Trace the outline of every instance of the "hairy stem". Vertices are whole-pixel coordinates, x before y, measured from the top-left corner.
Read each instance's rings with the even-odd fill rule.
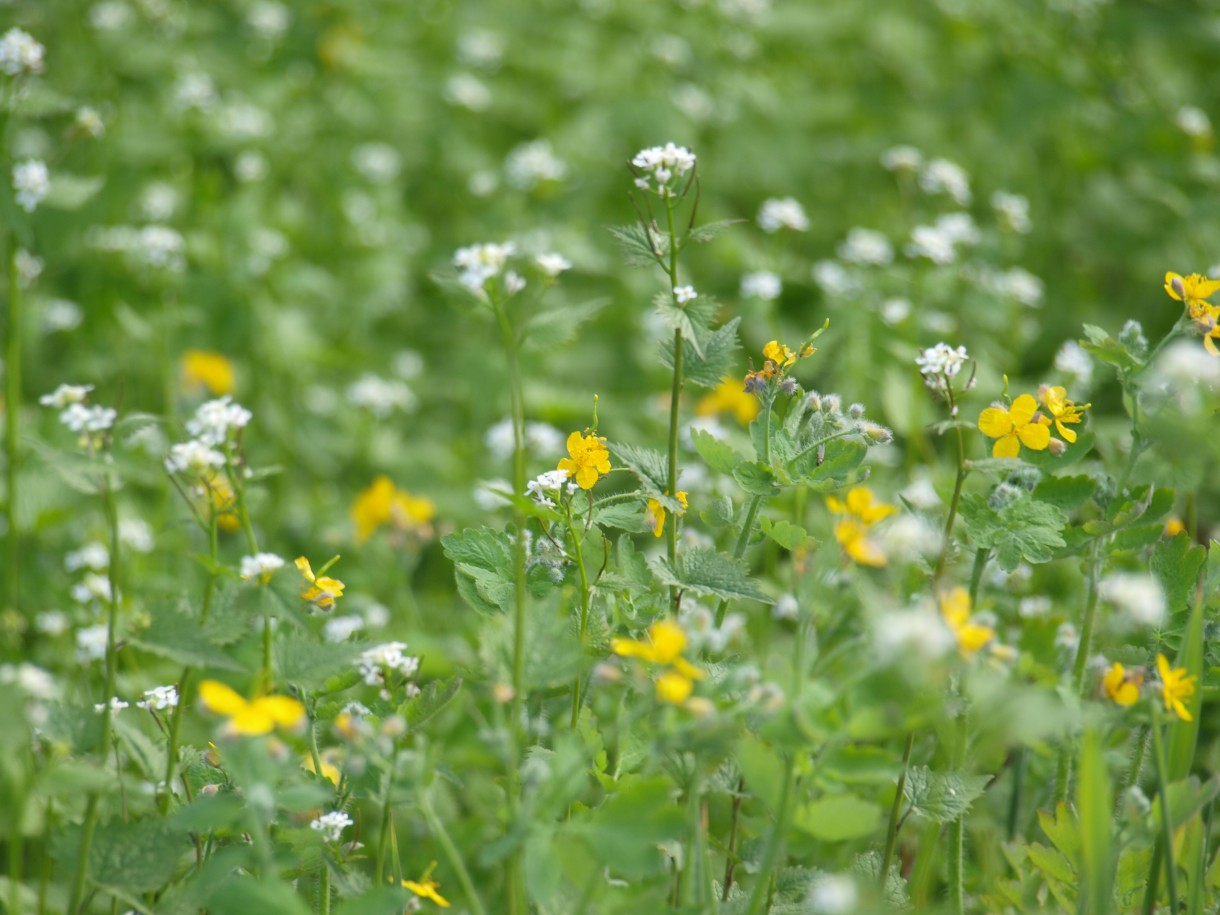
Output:
[[[899,826],[900,811],[903,801],[908,770],[915,740],[915,735],[913,731],[908,733],[905,744],[901,770],[897,784],[895,797],[891,808],[884,850],[879,876],[879,886],[884,894],[893,853],[895,849]]]

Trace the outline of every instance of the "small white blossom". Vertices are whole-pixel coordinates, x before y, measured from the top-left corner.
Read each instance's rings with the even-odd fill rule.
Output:
[[[284,560],[278,555],[266,552],[260,552],[242,558],[240,566],[240,576],[242,580],[247,581],[257,580],[261,584],[267,583],[277,570],[284,566]]]
[[[882,153],[880,161],[885,170],[896,172],[902,171],[914,173],[923,165],[923,156],[919,150],[911,146],[901,145],[888,149]]]
[[[351,158],[353,166],[360,175],[370,182],[383,185],[391,183],[399,176],[401,169],[401,157],[394,147],[386,143],[375,142],[360,145],[353,150]]]
[[[857,910],[859,894],[854,880],[848,875],[820,875],[811,882],[808,897],[810,911],[819,915],[849,915]]]
[[[1000,274],[997,278],[1000,292],[1022,304],[1031,307],[1039,307],[1042,303],[1044,292],[1044,285],[1041,279],[1021,267],[1014,267]]]
[[[153,222],[164,222],[172,219],[180,204],[180,196],[177,190],[167,182],[155,181],[145,186],[140,196],[139,205],[141,216]]]
[[[973,198],[969,186],[969,177],[961,167],[950,161],[942,158],[930,160],[920,173],[919,186],[926,193],[934,195],[947,194],[960,206],[968,206]]]
[[[108,576],[94,572],[88,572],[81,581],[72,586],[70,592],[72,596],[78,603],[87,604],[95,601],[104,602],[109,602],[111,598],[111,586]]]
[[[79,133],[92,138],[97,138],[103,135],[105,131],[105,125],[99,113],[94,108],[87,106],[80,106],[74,114],[74,126]]]
[[[925,258],[938,265],[952,264],[957,259],[957,252],[951,238],[935,226],[919,225],[912,229],[910,241],[904,248],[904,253],[911,258]]]
[[[136,703],[139,708],[159,711],[174,708],[179,704],[179,698],[177,687],[172,685],[158,686],[143,692],[144,698]]]
[[[568,175],[568,167],[566,163],[555,156],[550,142],[545,139],[540,139],[519,145],[511,150],[505,161],[505,174],[510,185],[523,190],[531,190],[541,183],[562,181]]]
[[[525,288],[526,282],[524,278],[515,271],[509,270],[504,274],[504,287],[507,295],[513,295]]]
[[[323,625],[322,635],[326,641],[338,643],[347,641],[351,636],[365,628],[365,620],[359,616],[350,615],[333,617]]]
[[[1054,359],[1054,368],[1060,373],[1073,376],[1076,382],[1075,387],[1088,387],[1091,383],[1093,375],[1093,360],[1089,353],[1074,340],[1068,340],[1060,347]]]
[[[1163,623],[1166,611],[1166,598],[1159,581],[1152,575],[1140,573],[1114,572],[1102,579],[1099,588],[1100,596],[1126,614],[1136,625],[1158,626]]]
[[[942,532],[918,514],[904,513],[882,528],[878,536],[886,554],[902,562],[913,562],[922,558],[931,558],[939,553],[942,543]]]
[[[744,274],[741,279],[740,292],[742,298],[757,298],[763,301],[772,301],[779,298],[782,292],[782,279],[776,274],[769,271],[757,271]]]
[[[50,189],[49,171],[44,161],[33,159],[28,159],[13,166],[12,175],[13,187],[16,194],[16,203],[27,212],[32,212],[47,195]]]
[[[41,329],[45,333],[67,332],[76,329],[82,323],[84,315],[80,306],[72,301],[60,298],[46,299],[42,304],[42,312],[40,318]]]
[[[48,610],[38,614],[35,620],[35,628],[41,633],[51,637],[58,637],[67,631],[70,627],[70,622],[67,614],[59,610]]]
[[[249,10],[246,15],[246,21],[250,28],[262,38],[269,41],[277,40],[288,30],[291,20],[289,9],[285,5],[274,0],[258,0]]]
[[[347,400],[354,406],[369,410],[374,416],[385,419],[395,411],[409,412],[415,408],[418,402],[418,398],[406,383],[397,379],[384,379],[372,374],[365,374],[346,389]]]
[[[95,712],[100,713],[104,712],[108,704],[112,715],[117,715],[120,711],[129,707],[129,703],[117,697],[112,697],[108,703],[99,703],[94,705]]]
[[[944,342],[940,342],[934,346],[926,349],[915,359],[922,375],[926,377],[941,376],[952,378],[956,376],[969,357],[965,347],[959,346],[955,348]]]
[[[489,280],[497,276],[503,271],[508,260],[515,252],[515,245],[509,242],[504,244],[488,243],[472,245],[458,249],[454,254],[453,263],[459,270],[459,281],[470,290],[477,292],[482,291]]]
[[[366,684],[371,685],[382,685],[387,672],[400,674],[408,679],[417,672],[420,662],[418,657],[403,654],[408,645],[394,641],[379,645],[364,652],[357,658],[357,666]]]
[[[0,684],[13,684],[29,698],[46,701],[55,698],[59,688],[56,680],[48,671],[27,662],[22,662],[16,665],[8,664],[0,665]]]
[[[72,431],[80,433],[97,433],[106,431],[112,427],[117,417],[116,410],[95,405],[89,406],[74,402],[59,414],[59,421]]]
[[[243,183],[251,183],[259,181],[266,177],[268,170],[268,164],[264,155],[256,150],[245,150],[238,155],[234,163],[234,173],[237,180]]]
[[[483,511],[488,512],[495,511],[511,503],[503,493],[510,493],[512,489],[511,483],[505,479],[479,480],[472,492],[472,497],[477,507]]]
[[[10,76],[15,76],[25,73],[37,73],[43,71],[45,50],[43,45],[22,29],[14,27],[0,36],[0,72]]]
[[[668,185],[673,179],[682,177],[694,168],[697,160],[695,154],[685,147],[680,147],[669,141],[664,147],[653,147],[642,150],[632,159],[631,164],[637,173],[636,186],[646,190],[651,188],[650,179],[656,183],[656,190],[670,193]]]
[[[64,564],[66,571],[73,572],[83,569],[102,571],[108,569],[110,560],[109,551],[105,544],[98,541],[90,541],[79,549],[69,553],[65,557]]]
[[[549,507],[554,507],[554,502],[548,498],[548,494],[561,491],[566,485],[568,494],[574,494],[579,488],[575,483],[568,480],[570,473],[566,470],[551,470],[543,473],[527,483],[525,495],[533,499],[540,504]]]
[[[1212,134],[1212,126],[1208,115],[1198,107],[1190,105],[1184,105],[1177,111],[1175,118],[1175,125],[1190,137],[1206,137]]]
[[[252,418],[252,413],[239,404],[233,403],[229,395],[203,403],[196,411],[194,417],[186,423],[187,432],[206,445],[219,446],[227,442],[231,435],[246,427]]]
[[[204,110],[212,108],[219,99],[212,79],[206,74],[199,72],[188,72],[180,75],[175,85],[173,95],[175,105],[182,111],[193,109]]]
[[[173,445],[164,463],[168,472],[194,475],[204,477],[208,476],[212,469],[224,467],[226,462],[225,455],[206,442],[199,440],[191,440],[186,442]]]
[[[794,620],[798,619],[799,613],[799,604],[797,599],[792,593],[785,593],[778,598],[772,608],[772,618],[779,620]]]
[[[572,268],[572,263],[560,253],[546,253],[535,256],[535,262],[545,275],[552,277],[556,277],[561,273]]]
[[[698,294],[692,285],[673,287],[673,294],[677,304],[684,305],[698,297]]]
[[[842,264],[834,260],[821,260],[814,264],[811,271],[813,280],[828,296],[848,297],[856,294],[859,290],[859,284],[853,276]]]
[[[839,245],[837,252],[840,259],[846,262],[864,265],[883,266],[890,264],[893,259],[893,247],[884,234],[863,227],[854,227],[849,232],[844,242]]]
[[[997,190],[991,197],[991,204],[997,215],[1011,230],[1019,234],[1027,234],[1033,229],[1029,214],[1029,200],[1024,196]]]
[[[880,314],[883,321],[890,326],[894,326],[903,322],[911,314],[911,304],[909,300],[899,297],[895,297],[886,300],[881,304]]]
[[[126,518],[120,520],[118,527],[118,536],[121,543],[130,550],[139,553],[149,553],[154,547],[154,538],[151,526],[143,520],[138,518]]]
[[[15,254],[15,262],[19,285],[23,288],[30,288],[41,276],[44,269],[44,261],[24,248],[18,248]]]
[[[345,813],[338,811],[333,811],[322,815],[312,821],[310,825],[312,829],[321,833],[324,841],[332,843],[340,840],[343,830],[352,825],[354,821]]]
[[[445,98],[451,104],[462,107],[474,112],[480,112],[485,110],[492,104],[492,95],[490,89],[480,80],[475,76],[469,73],[462,72],[453,75],[448,79],[445,89]]]
[[[89,23],[96,31],[121,31],[129,26],[134,14],[130,6],[120,0],[103,0],[92,5],[89,12]]]
[[[81,385],[61,384],[50,394],[41,396],[39,401],[41,405],[61,410],[73,404],[83,403],[87,397],[88,393],[94,389],[92,385]]]
[[[940,215],[934,223],[934,228],[938,231],[954,245],[976,245],[981,239],[981,233],[972,216],[964,211]]]
[[[890,612],[880,615],[874,623],[873,632],[875,644],[879,655],[884,661],[898,661],[912,656],[927,661],[935,660],[947,654],[955,645],[955,637],[929,602],[924,602],[914,608]]]
[[[781,229],[804,232],[809,229],[810,223],[803,207],[794,197],[770,198],[762,203],[757,218],[757,223],[762,230],[770,234],[777,232]]]
[[[108,638],[107,626],[103,623],[79,629],[76,634],[76,647],[78,660],[83,664],[102,659],[106,654]]]

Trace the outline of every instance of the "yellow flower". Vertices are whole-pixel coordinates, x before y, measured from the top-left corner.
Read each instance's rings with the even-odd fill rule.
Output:
[[[438,893],[439,884],[430,878],[437,863],[433,862],[425,873],[418,881],[402,880],[402,886],[421,898],[428,899],[444,909],[450,907],[450,903]]]
[[[205,388],[217,397],[231,394],[235,388],[234,368],[230,360],[218,352],[192,349],[185,352],[180,359],[180,368],[184,387],[187,391],[194,392]]]
[[[200,701],[208,711],[228,716],[227,728],[238,735],[255,736],[268,734],[277,727],[294,729],[305,720],[305,708],[299,701],[288,696],[276,695],[263,696],[249,701],[225,684],[212,680],[205,680],[199,684]]]
[[[660,538],[663,533],[666,517],[666,510],[657,499],[649,499],[647,504],[648,512],[652,520],[654,537]],[[688,507],[688,494],[683,491],[678,491],[675,496],[682,506],[682,511],[677,514],[682,515]]]
[[[1164,287],[1172,299],[1185,302],[1191,318],[1197,320],[1206,316],[1208,309],[1213,307],[1206,300],[1220,289],[1220,281],[1211,280],[1196,273],[1185,277],[1172,272],[1166,272]]]
[[[557,469],[568,471],[582,490],[590,490],[601,476],[609,473],[611,468],[608,451],[604,445],[605,439],[593,435],[585,436],[578,432],[572,432],[567,441],[567,447],[570,457],[562,459],[558,462]]]
[[[699,400],[694,407],[697,416],[712,416],[731,412],[742,425],[748,425],[758,415],[760,408],[757,398],[746,390],[743,381],[725,376],[718,386]]]
[[[302,556],[295,559],[295,565],[310,584],[308,588],[300,594],[301,598],[314,604],[320,609],[329,610],[333,608],[337,598],[342,596],[345,586],[343,582],[327,576],[315,576],[308,559]]]
[[[240,522],[234,510],[236,503],[236,497],[233,489],[227,478],[222,474],[214,473],[208,478],[202,482],[216,517],[216,524],[219,529],[228,533],[233,533],[240,529]]]
[[[382,524],[391,524],[399,530],[416,532],[427,535],[431,533],[430,521],[435,517],[435,504],[426,498],[414,496],[397,488],[387,475],[378,475],[370,486],[358,494],[352,506],[350,514],[356,529],[357,543],[365,543]]]
[[[1196,330],[1203,335],[1204,347],[1210,355],[1220,357],[1220,351],[1217,347],[1215,341],[1220,338],[1220,306],[1212,306],[1204,302],[1205,310],[1198,316],[1194,316]]]
[[[1130,706],[1135,704],[1139,698],[1140,688],[1143,683],[1143,674],[1136,672],[1126,671],[1121,663],[1115,662],[1104,675],[1102,683],[1105,694],[1116,703],[1123,706]]]
[[[703,679],[704,672],[686,661],[681,655],[687,644],[686,636],[680,625],[668,620],[658,620],[649,627],[647,642],[618,638],[612,639],[612,650],[621,657],[638,657],[647,662],[670,667],[658,679],[656,684],[657,696],[660,700],[674,704],[683,704],[693,690],[693,681]]]
[[[1185,668],[1170,668],[1169,663],[1164,655],[1158,653],[1157,664],[1161,679],[1161,693],[1167,711],[1172,711],[1183,721],[1193,721],[1192,717],[1182,701],[1194,694],[1196,677],[1192,675],[1187,675]]]
[[[1164,537],[1172,538],[1186,529],[1183,520],[1175,516],[1172,516],[1166,520],[1164,527]]]
[[[878,545],[868,538],[868,531],[876,523],[898,511],[896,506],[876,501],[870,488],[860,485],[849,490],[844,500],[831,496],[826,499],[827,506],[833,514],[847,516],[836,522],[834,530],[836,539],[850,558],[859,564],[877,567],[886,565],[887,557]]]
[[[1065,387],[1059,386],[1044,386],[1039,389],[1039,398],[1054,421],[1055,426],[1059,433],[1066,442],[1074,444],[1077,440],[1076,431],[1066,428],[1064,424],[1080,424],[1084,410],[1089,408],[1092,404],[1078,405],[1067,399]]]
[[[1029,394],[1023,394],[1014,400],[1010,408],[995,406],[983,410],[978,421],[978,427],[986,436],[997,439],[992,452],[995,458],[1014,458],[1018,456],[1021,445],[1036,451],[1046,450],[1050,441],[1049,420],[1039,414],[1037,401]]]
[[[797,356],[791,349],[773,339],[764,346],[762,352],[764,357],[775,364],[779,368],[786,368],[797,362]]]
[[[942,618],[953,633],[962,654],[969,657],[995,639],[995,632],[992,628],[971,622],[971,603],[969,595],[965,588],[958,587],[950,591],[939,594],[939,601]]]

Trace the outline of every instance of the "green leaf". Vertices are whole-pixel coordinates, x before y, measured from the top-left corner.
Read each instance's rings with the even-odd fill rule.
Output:
[[[47,206],[62,210],[76,210],[93,198],[103,187],[105,180],[102,176],[81,176],[55,171],[52,175],[50,186],[45,202]]]
[[[861,442],[843,439],[836,439],[825,443],[821,448],[814,448],[802,457],[785,463],[791,479],[807,482],[814,491],[824,492],[839,488],[846,484],[851,473],[863,462],[868,450],[867,446]]]
[[[595,504],[593,512],[593,523],[602,528],[612,528],[636,533],[642,529],[644,522],[644,511],[640,503],[634,502],[615,501],[607,505],[599,505]]]
[[[526,322],[522,334],[523,343],[528,347],[538,349],[560,345],[569,342],[574,339],[580,326],[592,318],[610,303],[609,297],[576,304],[565,304],[559,307],[536,313]]]
[[[1067,521],[1067,515],[1059,507],[1025,496],[1016,499],[998,511],[991,507],[985,495],[971,494],[962,498],[960,512],[966,523],[967,536],[973,545],[981,549],[995,549],[1000,566],[1007,571],[1012,571],[1024,560],[1034,564],[1046,562],[1054,557],[1055,551],[1066,546],[1062,533]]]
[[[130,644],[152,654],[189,666],[237,671],[243,668],[218,648],[201,637],[200,624],[194,614],[166,608],[156,611],[149,626],[140,635],[129,640]]]
[[[647,233],[638,223],[624,226],[606,226],[607,230],[614,236],[619,243],[625,262],[631,267],[642,267],[656,265],[658,256],[664,257],[668,249],[668,238],[658,233]]]
[[[649,498],[655,499],[669,511],[677,512],[685,510],[675,497],[665,494],[668,487],[668,457],[656,450],[619,443],[609,443],[608,448],[625,467],[639,479],[644,494]]]
[[[1187,610],[1193,601],[1200,572],[1207,557],[1207,551],[1201,546],[1195,545],[1187,532],[1181,531],[1173,538],[1160,541],[1154,549],[1150,565],[1151,570],[1160,582],[1165,594],[1167,611],[1171,619]]]
[[[453,701],[461,689],[463,681],[461,677],[454,676],[446,679],[429,682],[421,691],[400,706],[398,712],[406,721],[409,729],[415,730],[438,714]]]
[[[1057,455],[1051,452],[1049,448],[1041,451],[1032,451],[1024,448],[1021,452],[1021,460],[1025,463],[1038,468],[1047,473],[1055,473],[1086,458],[1092,452],[1096,437],[1092,431],[1086,429],[1079,432],[1076,443],[1068,444],[1062,454]]]
[[[683,376],[686,382],[710,389],[716,388],[724,377],[734,374],[737,367],[735,355],[740,348],[737,330],[741,318],[734,318],[713,332],[702,335],[696,326],[694,340],[684,337]],[[660,352],[661,360],[666,367],[673,369],[673,349],[671,345],[663,345]]]
[[[311,690],[319,689],[325,684],[326,680],[352,666],[357,655],[371,646],[367,643],[346,642],[342,643],[324,643],[317,640],[313,635],[287,627],[281,627],[275,638],[275,668],[280,677],[289,683]]]
[[[696,356],[704,356],[701,343],[698,305],[693,302],[684,307],[677,305],[669,293],[658,293],[654,298],[655,309],[663,325],[671,331],[680,331],[684,344],[690,347]],[[659,355],[662,361],[666,359],[665,350],[670,351],[668,364],[672,367],[672,340],[661,340]]]
[[[865,837],[879,829],[882,821],[882,810],[874,803],[870,803],[850,793],[826,797],[796,809],[793,820],[793,826],[818,840],[830,842],[843,841]]]
[[[1033,497],[1039,501],[1050,504],[1065,510],[1070,510],[1081,505],[1093,496],[1097,488],[1097,482],[1091,477],[1083,475],[1064,477],[1044,477],[1034,489]]]
[[[982,795],[990,778],[984,775],[971,775],[955,772],[937,773],[925,766],[909,767],[904,793],[911,805],[913,813],[940,823],[947,823],[958,819],[968,812],[973,801]]]
[[[1110,777],[1103,757],[1101,740],[1096,729],[1090,729],[1085,736],[1080,755],[1079,774],[1076,780],[1077,800],[1080,822],[1081,851],[1078,868],[1083,889],[1089,901],[1089,912],[1102,913],[1110,909],[1114,876],[1114,863],[1112,851],[1112,803]]]
[[[494,615],[508,609],[514,600],[513,563],[513,546],[506,533],[482,527],[467,529],[441,537],[444,554],[454,562],[456,580],[459,593],[473,609],[487,615]]]
[[[671,565],[666,559],[658,557],[651,562],[652,567],[662,585],[677,587],[694,595],[716,597],[723,599],[750,599],[769,604],[774,602],[759,590],[755,582],[749,577],[743,562],[713,549],[704,548],[688,550],[679,554],[675,563]]]
[[[1185,668],[1188,675],[1196,677],[1196,688],[1192,695],[1182,701],[1191,716],[1191,721],[1177,720],[1168,726],[1168,777],[1172,782],[1188,776],[1193,764],[1200,730],[1200,715],[1203,699],[1204,649],[1203,616],[1204,601],[1196,599],[1185,629],[1182,643],[1173,666]],[[1173,539],[1188,539],[1187,534],[1183,532]],[[1210,546],[1213,551],[1218,548],[1216,541],[1211,541]]]
[[[171,879],[179,861],[192,847],[185,832],[160,819],[147,818],[125,823],[116,820],[98,828],[89,855],[90,877],[94,882],[136,893],[142,893],[160,889]]]
[[[1086,338],[1079,341],[1081,347],[1098,358],[1122,371],[1126,371],[1140,366],[1142,363],[1129,352],[1126,346],[1103,329],[1095,325],[1084,324],[1083,328]]]
[[[794,550],[806,544],[810,539],[806,530],[786,520],[774,522],[764,516],[760,518],[760,527],[763,533],[787,550]]]
[[[692,441],[696,449],[710,469],[730,475],[743,459],[728,443],[703,430],[695,430],[692,434]]]
[[[700,243],[708,242],[735,225],[747,222],[743,219],[728,219],[710,222],[691,230],[686,237],[692,241]]]
[[[685,831],[686,819],[684,812],[671,799],[672,784],[667,778],[657,777],[646,779],[629,777],[620,780],[618,790],[593,812],[589,819],[571,822],[569,831],[584,840],[599,859],[607,863],[612,875],[638,880],[662,872],[665,866],[664,858],[657,847],[660,843],[681,837]]]
[[[265,878],[246,877],[228,883],[212,896],[208,908],[209,915],[250,915],[257,912],[261,915],[310,915],[310,910],[289,884]]]
[[[780,491],[774,480],[775,474],[770,466],[760,463],[743,461],[733,470],[732,475],[744,492],[753,495],[768,497]]]

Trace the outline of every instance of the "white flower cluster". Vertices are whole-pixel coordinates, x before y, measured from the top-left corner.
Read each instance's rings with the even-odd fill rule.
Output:
[[[1204,111],[1194,105],[1184,105],[1177,111],[1175,118],[1175,124],[1187,135],[1193,137],[1206,137],[1211,135],[1212,127],[1209,117]]]
[[[417,406],[418,398],[406,383],[397,379],[384,379],[371,373],[367,373],[348,386],[346,394],[348,402],[356,407],[366,409],[379,419],[385,419],[396,411],[409,412]]]
[[[690,172],[696,165],[696,156],[688,149],[669,142],[663,147],[651,147],[640,151],[630,162],[637,175],[635,182],[636,186],[644,190],[653,189],[651,182],[655,182],[657,193],[668,193],[670,182]]]
[[[560,430],[548,424],[540,422],[527,422],[524,431],[524,443],[527,451],[537,455],[551,455],[561,451],[564,446],[564,435]],[[496,458],[504,460],[511,456],[514,445],[512,422],[510,418],[506,418],[488,428],[483,442]]]
[[[966,348],[962,345],[955,348],[944,342],[940,342],[934,346],[926,349],[915,359],[922,375],[929,379],[942,377],[951,379],[957,375],[962,367],[969,358]]]
[[[838,261],[831,259],[825,259],[817,262],[812,267],[811,274],[814,281],[828,296],[849,297],[859,292],[859,284],[856,278]]]
[[[117,697],[112,697],[109,702],[103,703],[98,703],[94,705],[95,712],[100,713],[104,712],[108,706],[113,716],[117,715],[120,711],[129,707],[129,703]]]
[[[1029,214],[1029,200],[1024,196],[1003,191],[996,191],[991,198],[991,205],[999,218],[1013,231],[1019,234],[1027,234],[1033,229]]]
[[[900,145],[888,149],[882,153],[880,160],[882,167],[889,171],[896,172],[906,172],[913,173],[919,170],[923,163],[922,153],[916,148],[905,145]]]
[[[1067,340],[1056,353],[1054,360],[1054,367],[1058,373],[1073,376],[1075,383],[1071,386],[1076,389],[1089,387],[1092,383],[1093,373],[1093,360],[1089,353],[1074,340]]]
[[[550,499],[549,495],[560,491],[566,486],[569,495],[575,494],[579,488],[576,482],[568,482],[569,471],[559,469],[545,472],[527,483],[525,495],[531,498],[540,505],[547,507],[554,507],[555,503]]]
[[[534,260],[541,271],[547,276],[552,278],[572,268],[572,263],[560,253],[551,252],[537,255]]]
[[[313,830],[320,832],[324,840],[329,843],[338,842],[344,830],[355,822],[346,814],[340,811],[331,811],[320,816],[312,821],[310,825]]]
[[[212,469],[225,467],[226,459],[223,453],[202,440],[191,440],[171,446],[169,455],[165,460],[165,467],[170,473],[191,474],[197,476],[207,476]]]
[[[880,232],[860,227],[854,227],[849,232],[844,242],[839,245],[837,252],[840,259],[849,263],[877,266],[886,266],[893,261],[893,248],[887,237]]]
[[[91,227],[86,235],[86,243],[96,250],[123,255],[132,268],[179,273],[185,269],[185,240],[177,230],[161,225],[148,225],[138,228],[131,226]]]
[[[78,660],[82,665],[105,657],[108,639],[107,625],[97,624],[79,629],[76,634],[76,651]]]
[[[973,199],[969,184],[969,176],[960,166],[946,159],[936,158],[928,162],[919,175],[919,187],[926,193],[933,195],[946,194],[960,206],[968,206]]]
[[[59,410],[59,421],[70,430],[79,434],[81,447],[97,448],[101,446],[103,434],[112,428],[117,418],[117,410],[85,403],[89,392],[93,390],[92,386],[61,384],[55,391],[40,398],[40,405]]]
[[[400,673],[405,679],[413,676],[419,668],[420,658],[404,654],[407,644],[395,641],[391,641],[374,647],[363,652],[357,659],[357,666],[365,683],[369,685],[384,685],[388,673]]]
[[[509,258],[517,251],[513,242],[499,243],[485,243],[468,246],[459,249],[454,253],[453,263],[459,270],[459,281],[474,293],[484,293],[488,281],[504,274],[504,290],[510,295],[524,288],[525,280],[513,271],[505,269]]]
[[[249,581],[256,580],[260,583],[266,583],[279,568],[283,567],[285,561],[276,554],[261,552],[243,557],[240,566],[240,576],[242,580]]]
[[[43,71],[45,49],[43,45],[22,29],[14,27],[0,36],[0,72],[10,76],[16,76],[26,73],[35,73]]]
[[[351,636],[365,628],[365,620],[358,616],[352,615],[332,617],[324,624],[322,632],[325,641],[338,643],[347,641]]]
[[[60,384],[52,393],[41,397],[39,403],[43,406],[61,410],[73,404],[81,404],[86,400],[89,393],[94,389],[92,385],[80,385]]]
[[[550,142],[544,138],[518,145],[510,151],[505,161],[505,172],[509,183],[516,188],[529,191],[541,183],[562,181],[567,175],[568,167],[566,163],[555,156]]]
[[[105,544],[98,541],[89,541],[80,549],[67,554],[64,561],[65,569],[71,573],[83,569],[94,571],[106,571],[109,566],[109,551]]]
[[[16,193],[16,203],[27,212],[33,212],[47,195],[50,188],[49,171],[45,162],[35,159],[28,159],[14,165],[12,172],[13,187]]]
[[[200,441],[209,445],[220,446],[229,441],[231,436],[247,426],[252,417],[251,411],[233,402],[229,395],[203,403],[198,407],[193,418],[187,422],[186,428],[189,433]]]
[[[757,298],[763,301],[773,301],[778,298],[782,292],[782,279],[776,274],[769,271],[756,271],[742,275],[740,287],[740,294],[742,298]]]
[[[1166,599],[1162,586],[1156,578],[1146,573],[1114,572],[1103,578],[1099,587],[1100,596],[1126,614],[1131,622],[1137,625],[1158,626],[1163,623],[1166,611]]]
[[[158,686],[143,692],[144,698],[136,703],[137,707],[151,711],[158,710],[165,710],[175,708],[179,703],[179,696],[176,685]]]
[[[1006,271],[999,271],[984,267],[971,269],[968,273],[969,277],[983,289],[995,295],[1010,299],[1029,307],[1040,307],[1044,294],[1044,285],[1041,279],[1021,267],[1013,267]]]
[[[356,171],[367,180],[376,184],[389,184],[399,176],[401,169],[401,157],[393,146],[382,142],[361,144],[352,151],[351,160]]]
[[[967,213],[961,212],[941,215],[933,225],[920,225],[912,229],[910,241],[903,250],[907,256],[914,258],[923,257],[938,265],[946,265],[954,262],[958,256],[958,245],[976,245],[982,236],[972,217]]]
[[[810,223],[803,207],[794,197],[764,199],[757,216],[757,223],[763,231],[772,234],[782,229],[804,232],[809,229]]]

